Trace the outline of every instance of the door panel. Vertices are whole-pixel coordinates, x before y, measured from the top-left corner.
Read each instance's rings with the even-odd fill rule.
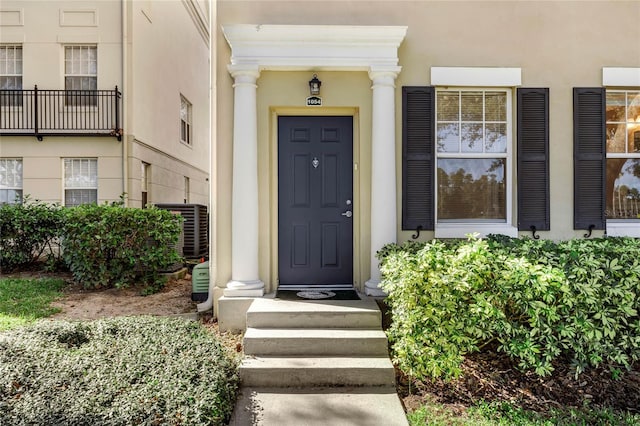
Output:
[[[291,285],[353,284],[353,217],[345,212],[352,211],[353,189],[353,117],[280,116],[278,120],[278,173],[279,283]]]

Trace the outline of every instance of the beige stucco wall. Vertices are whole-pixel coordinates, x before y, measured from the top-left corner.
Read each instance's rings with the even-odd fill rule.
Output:
[[[23,158],[23,194],[35,199],[47,202],[64,204],[64,190],[63,183],[64,175],[63,158],[98,158],[98,203],[118,200],[123,191],[122,178],[121,145],[115,138],[101,137],[75,137],[71,138],[57,137],[46,137],[39,143],[36,138],[26,137],[3,137],[0,152],[1,157]]]
[[[97,89],[112,89],[117,85],[123,94],[122,100],[124,137],[121,143],[113,137],[46,137],[42,143],[31,137],[1,137],[0,156],[23,158],[24,193],[38,199],[54,202],[62,202],[61,157],[83,157],[98,158],[99,202],[118,200],[123,191],[128,194],[128,206],[141,206],[141,161],[151,164],[149,202],[184,202],[184,178],[189,177],[189,202],[207,205],[209,197],[210,89],[209,40],[207,30],[209,10],[208,0],[134,1],[6,1],[0,4],[0,43],[23,45],[23,88],[64,89],[64,46],[70,44],[96,44],[98,54]],[[192,127],[192,144],[188,146],[180,142],[180,96],[181,92],[193,104]]]
[[[550,140],[551,232],[539,232],[544,238],[562,239],[582,236],[584,230],[573,231],[573,87],[602,87],[602,67],[640,67],[640,2],[579,2],[471,1],[467,2],[431,1],[388,1],[328,2],[321,5],[315,1],[223,1],[217,2],[217,127],[214,150],[215,169],[216,251],[216,284],[223,287],[230,278],[231,224],[231,180],[233,113],[233,81],[226,68],[230,59],[230,50],[221,31],[220,26],[234,23],[259,24],[395,25],[408,27],[407,35],[399,50],[399,64],[403,67],[396,82],[396,137],[398,241],[408,240],[413,232],[401,230],[401,86],[430,85],[430,67],[514,67],[522,69],[522,87],[548,87],[550,91]],[[274,234],[275,196],[273,190],[273,123],[269,120],[270,109],[284,106],[305,109],[302,103],[307,95],[307,82],[313,73],[309,72],[263,72],[257,82],[260,200],[260,277],[267,285],[267,291],[274,288]],[[321,95],[327,112],[333,107],[350,106],[358,109],[359,136],[355,146],[360,159],[357,189],[360,195],[355,245],[361,255],[357,262],[361,280],[367,280],[369,268],[369,195],[371,180],[370,156],[371,100],[370,81],[364,72],[345,73],[317,72],[323,83]],[[433,233],[423,232],[420,239],[432,238]],[[513,196],[513,212],[515,217],[517,198]]]
[[[0,43],[22,45],[23,59],[23,89],[32,89],[36,84],[39,89],[64,89],[64,46],[72,44],[97,44],[97,79],[98,89],[114,89],[116,85],[122,88],[121,71],[121,11],[119,2],[101,2],[3,1],[0,8],[11,16],[22,17],[17,21],[5,21],[0,28]],[[63,158],[98,158],[98,202],[116,201],[124,191],[122,180],[122,144],[113,137],[45,137],[42,142],[33,137],[19,137],[3,136],[0,145],[0,156],[23,158],[23,193],[41,201],[64,204],[63,171]]]
[[[130,65],[127,69],[127,89],[129,93],[127,141],[129,155],[128,174],[131,206],[139,206],[141,198],[140,184],[142,160],[151,165],[149,185],[148,201],[152,203],[184,202],[184,178],[189,177],[189,202],[208,205],[209,193],[208,183],[210,142],[209,53],[209,37],[199,31],[183,1],[169,1],[135,1],[126,5],[131,26],[128,36],[127,55]],[[192,105],[192,143],[188,146],[180,141],[180,113],[181,93]],[[201,1],[196,4],[202,13],[201,18],[208,19],[206,2]]]

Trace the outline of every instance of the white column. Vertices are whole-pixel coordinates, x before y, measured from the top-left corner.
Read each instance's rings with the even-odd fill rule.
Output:
[[[259,68],[253,65],[247,66],[229,65],[229,71],[234,79],[234,107],[232,197],[232,278],[223,293],[228,297],[260,297],[264,295],[264,284],[259,278],[258,245],[258,179],[257,166],[257,123],[256,82],[259,75]]]
[[[401,67],[381,68],[372,67],[368,73],[372,81],[373,100],[372,105],[372,170],[371,193],[371,254],[370,278],[365,284],[365,294],[372,296],[384,296],[385,294],[379,287],[381,277],[376,256],[376,252],[386,244],[396,242],[396,229],[397,225],[396,202],[395,105],[395,79]]]

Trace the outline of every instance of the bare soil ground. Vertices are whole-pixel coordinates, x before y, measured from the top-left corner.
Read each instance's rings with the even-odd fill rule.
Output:
[[[69,285],[63,290],[63,297],[52,303],[52,306],[60,308],[62,311],[48,318],[53,319],[80,320],[89,320],[119,316],[148,315],[167,316],[191,313],[195,314],[197,302],[191,301],[192,282],[189,274],[180,279],[169,279],[165,286],[158,292],[154,294],[143,296],[140,288],[86,290],[80,285],[74,282],[70,273],[48,273],[37,271],[30,271],[3,276],[12,276],[25,278],[52,277],[64,279]],[[216,334],[223,345],[240,356],[242,352],[242,335],[219,331],[217,321],[215,321],[210,313],[198,315],[199,320],[203,325]]]
[[[161,291],[157,293],[145,296],[141,295],[140,289],[136,288],[97,290],[84,290],[80,285],[72,284],[64,290],[65,296],[51,305],[63,309],[60,313],[53,315],[52,319],[94,319],[117,316],[144,315],[158,315],[162,316],[196,312],[196,303],[191,301],[191,278],[189,274],[183,279],[170,279]]]

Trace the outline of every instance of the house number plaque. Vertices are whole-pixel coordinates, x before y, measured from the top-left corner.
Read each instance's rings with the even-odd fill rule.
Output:
[[[322,106],[322,98],[318,96],[311,96],[306,98],[306,106]]]

